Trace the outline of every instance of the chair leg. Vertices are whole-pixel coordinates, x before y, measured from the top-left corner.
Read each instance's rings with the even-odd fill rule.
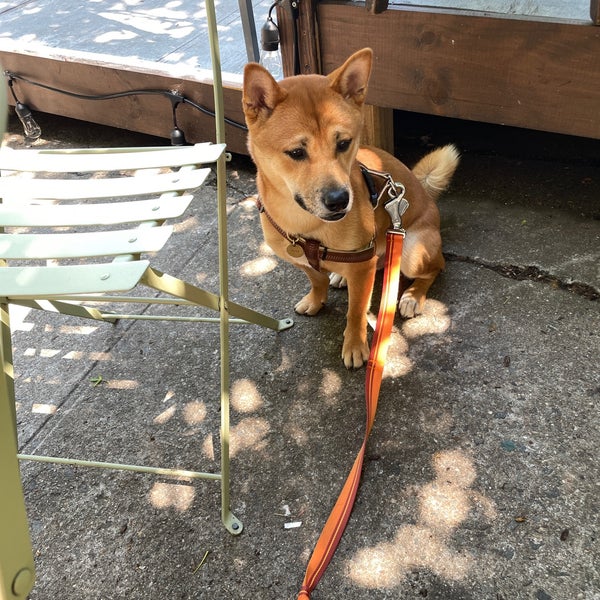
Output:
[[[221,310],[220,329],[220,408],[221,416],[220,439],[221,467],[221,518],[226,529],[235,536],[242,532],[243,525],[231,511],[230,502],[230,383],[229,360],[229,320],[227,314],[227,303],[223,301]]]
[[[230,308],[228,298],[228,259],[227,236],[226,191],[226,174],[225,157],[221,156],[217,162],[217,202],[218,224],[219,276],[220,351],[221,425],[220,437],[221,455],[221,514],[222,522],[229,532],[236,535],[242,532],[243,524],[231,513],[230,500],[230,380],[229,357],[229,316]]]
[[[25,598],[33,586],[35,573],[17,455],[17,438],[12,355],[8,306],[0,303],[0,402],[0,481],[2,481],[2,492],[0,496],[0,562],[0,598]]]

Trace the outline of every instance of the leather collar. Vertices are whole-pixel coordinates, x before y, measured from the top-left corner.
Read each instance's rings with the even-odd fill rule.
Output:
[[[325,260],[333,262],[350,263],[362,262],[369,260],[375,256],[375,235],[366,248],[351,251],[335,250],[323,246],[318,240],[291,235],[286,232],[279,226],[265,209],[259,197],[255,197],[258,210],[265,215],[269,222],[282,237],[286,238],[290,243],[287,248],[287,252],[292,256],[298,258],[304,254],[306,257],[311,267],[320,272],[320,262]]]

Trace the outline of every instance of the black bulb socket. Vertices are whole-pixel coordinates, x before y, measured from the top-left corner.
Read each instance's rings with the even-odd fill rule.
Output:
[[[261,47],[263,51],[270,52],[278,51],[280,39],[278,27],[270,17],[267,20],[261,29]]]
[[[171,145],[176,146],[183,146],[187,144],[184,133],[182,130],[176,127],[171,131],[170,137],[171,141]]]

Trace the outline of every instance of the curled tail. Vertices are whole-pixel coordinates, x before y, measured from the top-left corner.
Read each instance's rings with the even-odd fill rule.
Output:
[[[460,155],[457,149],[454,145],[450,144],[435,150],[424,157],[418,162],[412,170],[423,186],[427,193],[433,200],[437,200],[440,194],[447,188],[460,160]]]

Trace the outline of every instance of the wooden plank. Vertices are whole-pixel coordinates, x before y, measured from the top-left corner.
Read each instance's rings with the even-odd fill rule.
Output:
[[[385,150],[393,154],[394,152],[394,130],[393,109],[381,108],[370,105],[366,105],[365,109],[364,128],[361,143],[365,145],[373,145]]]
[[[378,106],[596,138],[600,138],[600,122],[598,110],[600,103],[600,30],[591,25],[496,17],[452,12],[428,12],[416,9],[392,8],[380,15],[367,14],[363,5],[326,2],[319,5],[320,48],[324,73],[329,72],[343,62],[351,52],[366,46],[374,48],[375,60],[367,102]]]
[[[175,90],[210,110],[214,108],[212,81],[201,81],[182,76],[176,77],[158,69],[137,69],[126,64],[121,65],[87,62],[35,55],[11,51],[0,51],[0,63],[4,69],[23,75],[32,80],[82,94],[103,94],[126,90],[149,89]],[[76,99],[18,81],[14,87],[20,100],[28,105],[31,109],[138,132],[168,138],[173,127],[171,103],[168,98],[153,95],[133,96],[107,101],[95,101]],[[180,105],[176,112],[179,126],[184,132],[188,142],[215,141],[214,119],[188,105]],[[232,83],[224,85],[225,116],[243,126],[244,120],[241,105],[241,84]],[[226,143],[229,151],[246,154],[246,130],[226,124]]]

